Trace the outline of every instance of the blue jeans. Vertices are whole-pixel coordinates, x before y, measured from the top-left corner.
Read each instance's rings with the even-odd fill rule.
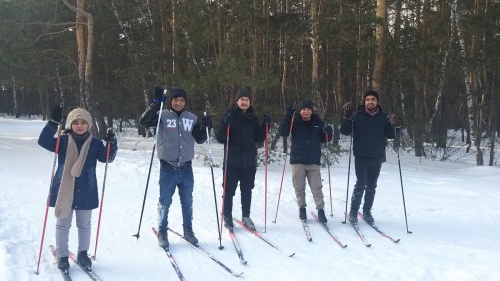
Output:
[[[168,226],[168,216],[169,208],[172,202],[172,198],[177,186],[181,204],[183,220],[183,226],[191,228],[192,226],[192,216],[193,212],[192,208],[193,198],[192,194],[194,185],[193,170],[190,162],[180,167],[175,168],[167,162],[161,161],[160,176],[159,182],[160,188],[160,196],[158,206],[158,230],[166,230]]]

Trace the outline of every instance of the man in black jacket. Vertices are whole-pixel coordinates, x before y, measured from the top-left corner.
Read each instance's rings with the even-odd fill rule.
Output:
[[[344,119],[340,128],[340,133],[347,135],[353,134],[353,153],[355,157],[355,169],[357,180],[351,199],[351,206],[349,214],[349,221],[355,225],[357,222],[357,217],[359,208],[364,194],[363,216],[367,222],[373,224],[374,219],[371,213],[375,195],[375,191],[382,164],[385,160],[385,149],[387,145],[387,139],[393,139],[396,135],[396,131],[394,127],[400,128],[402,124],[401,118],[394,114],[387,115],[378,103],[379,99],[377,91],[369,90],[363,96],[364,103],[358,107],[356,113],[354,107],[350,101],[343,106],[345,112]]]
[[[286,115],[279,127],[279,134],[284,137],[292,135],[292,140],[290,158],[290,163],[292,166],[292,178],[299,210],[299,218],[304,221],[307,219],[306,212],[305,188],[307,179],[315,202],[319,220],[323,223],[327,222],[324,210],[324,197],[322,191],[322,183],[320,171],[321,149],[321,143],[326,143],[326,140],[331,141],[333,133],[332,127],[326,124],[318,115],[314,113],[313,104],[311,100],[305,99],[299,103],[296,113],[292,105],[288,106]]]
[[[271,124],[271,117],[267,114],[264,115],[264,120],[259,124],[258,119],[251,104],[251,91],[247,88],[241,88],[237,93],[235,98],[236,102],[226,113],[219,126],[216,133],[217,142],[224,143],[225,155],[227,149],[227,167],[224,167],[226,175],[226,179],[223,210],[225,227],[231,230],[234,225],[232,221],[232,213],[233,199],[239,180],[241,194],[242,216],[242,220],[245,225],[251,229],[255,230],[255,226],[250,217],[252,193],[255,183],[255,178],[257,163],[257,144],[263,142],[266,136],[266,124]],[[229,127],[229,136],[228,147],[226,147],[228,125]]]

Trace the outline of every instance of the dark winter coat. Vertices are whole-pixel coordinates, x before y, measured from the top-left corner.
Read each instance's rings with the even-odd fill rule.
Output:
[[[98,191],[98,185],[96,175],[96,169],[97,161],[104,163],[106,162],[107,146],[100,140],[93,137],[89,149],[80,177],[75,178],[73,203],[71,208],[81,210],[88,210],[97,208],[99,204]],[[62,134],[60,138],[58,153],[58,165],[50,190],[50,200],[49,205],[54,208],[56,201],[63,173],[66,158],[66,154],[68,143],[68,135]],[[38,140],[38,144],[42,147],[52,152],[55,152],[57,139],[53,136],[57,133],[57,125],[49,121],[42,131]],[[116,142],[111,144],[108,164],[114,161],[118,148]],[[75,140],[79,152],[84,142]]]
[[[227,125],[223,123],[224,117],[230,114],[234,117],[230,127],[229,142],[229,146],[227,164],[229,166],[244,168],[257,166],[257,144],[263,142],[266,136],[266,128],[265,124],[259,125],[259,122],[254,110],[251,106],[244,112],[235,104],[222,118],[216,132],[216,137],[217,141],[224,144],[226,151],[227,129]]]
[[[352,119],[344,119],[340,128],[340,133],[344,135],[350,135],[353,129],[353,154],[358,157],[375,158],[381,158],[385,157],[385,151],[387,144],[387,139],[391,139],[395,138],[396,134],[394,127],[389,121],[387,113],[386,114],[378,104],[379,112],[374,116],[370,116],[366,111],[364,105],[360,105],[357,109],[357,112],[353,115]]]
[[[317,114],[313,113],[309,121],[304,121],[299,113],[295,113],[295,117],[293,119],[293,125],[291,131],[291,143],[290,164],[301,164],[310,165],[312,164],[321,165],[321,143],[326,143],[327,136],[329,143],[332,139],[333,131],[331,126],[327,125],[325,127],[325,123]],[[290,127],[292,119],[286,115],[279,127],[279,134],[284,137],[288,137],[290,134]]]

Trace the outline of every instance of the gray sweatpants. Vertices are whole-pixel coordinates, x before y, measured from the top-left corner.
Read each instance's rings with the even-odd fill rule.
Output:
[[[69,231],[72,223],[73,213],[76,213],[76,223],[78,231],[78,252],[83,251],[89,249],[91,232],[91,218],[92,210],[72,210],[67,218],[61,219],[57,219],[56,228],[56,247],[57,257],[68,257],[68,249]]]
[[[320,169],[319,165],[292,164],[292,176],[298,207],[307,207],[305,196],[306,178],[310,187],[316,206],[316,209],[324,209],[324,199],[322,191],[322,183],[321,178]]]

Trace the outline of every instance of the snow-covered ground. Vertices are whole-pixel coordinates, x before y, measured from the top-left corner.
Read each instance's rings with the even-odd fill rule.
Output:
[[[378,186],[373,212],[377,225],[390,236],[402,240],[396,245],[376,232],[362,221],[359,226],[372,247],[366,248],[349,224],[342,224],[346,195],[348,156],[344,154],[331,169],[332,206],[330,200],[327,168],[322,169],[323,183],[328,215],[333,205],[333,217],[328,216],[330,228],[347,247],[342,250],[310,215],[308,219],[313,241],[307,242],[300,223],[291,180],[290,167],[287,163],[276,224],[272,222],[275,218],[283,163],[269,165],[268,172],[267,217],[265,210],[264,166],[258,168],[251,215],[260,232],[284,250],[296,253],[294,257],[287,257],[237,225],[235,231],[248,264],[240,264],[226,229],[222,233],[223,250],[219,250],[218,232],[210,167],[203,164],[203,156],[193,161],[195,176],[194,209],[194,230],[201,246],[234,271],[245,273],[240,277],[233,277],[176,236],[169,234],[170,248],[186,280],[334,280],[500,280],[499,212],[500,196],[500,167],[477,167],[474,163],[474,155],[466,156],[459,161],[440,162],[417,158],[411,154],[401,153],[401,168],[409,230],[414,233],[407,235],[397,154],[388,149],[388,160],[383,166]],[[54,155],[38,146],[36,140],[46,122],[38,120],[0,118],[0,280],[10,281],[29,280],[62,280],[47,246],[55,243],[55,217],[52,208],[49,212],[39,275],[35,275]],[[153,144],[153,140],[129,134],[120,134],[117,158],[108,168],[97,256],[92,269],[104,280],[179,280],[165,254],[159,247],[151,229],[156,223],[156,206],[158,198],[158,161],[154,160],[139,239],[132,236],[137,233]],[[174,195],[175,199],[170,212],[170,227],[182,233],[182,221],[178,196]],[[218,207],[221,211],[222,169],[214,168]],[[94,254],[99,208],[93,212],[93,233],[89,253]],[[213,160],[220,165],[222,157],[222,145],[212,143]],[[74,280],[90,280],[73,263],[70,272]],[[70,249],[76,251],[76,225],[70,231]],[[241,216],[238,191],[235,197],[233,215]],[[99,164],[97,173],[101,188],[105,165]],[[314,204],[308,190],[309,211],[314,210]],[[352,164],[350,193],[355,179]],[[207,143],[197,147],[197,151],[207,150]]]

